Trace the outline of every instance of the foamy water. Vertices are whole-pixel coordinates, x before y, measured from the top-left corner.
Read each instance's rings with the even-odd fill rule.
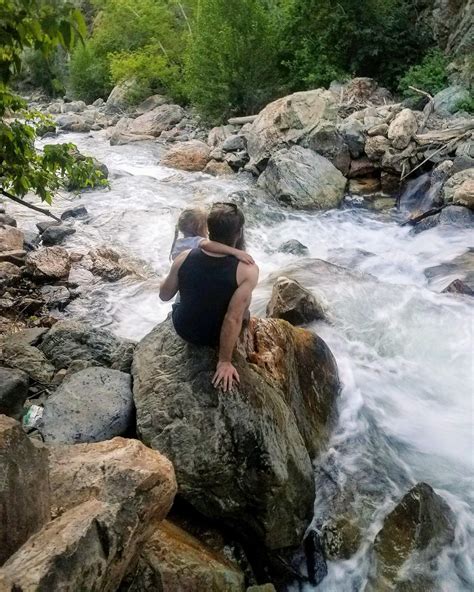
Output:
[[[328,450],[320,463],[342,489],[349,486],[356,491],[354,510],[364,516],[363,543],[354,557],[347,561],[329,562],[329,574],[317,589],[323,592],[363,592],[367,580],[371,544],[385,517],[396,501],[417,481],[427,481],[446,500],[456,514],[456,539],[454,545],[444,552],[432,570],[443,591],[466,592],[474,588],[473,301],[470,297],[438,293],[454,278],[447,272],[431,284],[424,271],[429,268],[453,261],[474,245],[471,231],[441,226],[416,235],[387,216],[355,209],[315,213],[288,212],[265,201],[248,209],[247,245],[260,267],[262,280],[254,295],[253,313],[263,315],[270,288],[265,278],[297,263],[297,256],[276,252],[281,242],[296,238],[308,247],[311,256],[345,265],[358,274],[314,273],[310,264],[298,274],[300,281],[325,303],[331,323],[317,322],[313,328],[327,341],[337,360],[343,384],[339,405],[339,419]],[[159,166],[160,148],[154,143],[110,147],[101,132],[90,136],[71,134],[66,138],[107,164],[111,173],[111,190],[88,192],[76,201],[85,204],[91,216],[87,222],[76,222],[77,233],[68,240],[68,246],[84,249],[105,244],[130,257],[140,260],[146,269],[146,279],[125,278],[118,283],[95,282],[82,298],[71,303],[66,314],[110,328],[121,336],[139,339],[167,315],[171,305],[158,301],[158,281],[168,269],[168,255],[178,211],[189,204],[222,201],[232,192],[248,188],[247,179],[220,180],[204,175],[175,171]],[[317,473],[316,516],[327,502],[321,476]],[[39,216],[15,209],[20,225],[32,226]],[[70,195],[56,200],[54,208],[59,211],[70,205]]]

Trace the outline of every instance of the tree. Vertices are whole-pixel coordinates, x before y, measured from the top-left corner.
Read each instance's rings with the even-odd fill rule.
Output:
[[[204,116],[211,120],[218,121],[233,113],[253,113],[272,97],[275,90],[275,82],[278,78],[277,47],[271,12],[263,0],[240,0],[236,3],[225,0],[201,0],[191,27],[193,32],[186,63],[186,84],[188,95]]]
[[[29,204],[22,199],[29,192],[35,192],[42,201],[50,203],[54,193],[72,176],[83,185],[103,184],[104,180],[100,172],[96,171],[93,159],[77,160],[75,147],[71,144],[47,146],[40,153],[35,148],[35,142],[39,128],[50,122],[47,117],[37,112],[27,110],[27,104],[9,88],[10,79],[21,70],[21,54],[27,48],[33,48],[48,56],[59,44],[66,50],[73,46],[76,38],[80,38],[86,33],[84,21],[80,12],[71,4],[57,0],[0,0],[0,194],[26,206],[51,215],[48,211]]]

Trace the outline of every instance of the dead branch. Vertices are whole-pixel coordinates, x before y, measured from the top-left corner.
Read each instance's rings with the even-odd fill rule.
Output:
[[[0,193],[6,197],[19,204],[26,207],[43,214],[52,218],[58,222],[61,222],[60,218],[57,217],[48,210],[44,208],[41,208],[32,204],[30,204],[19,198],[7,192],[1,187]]]

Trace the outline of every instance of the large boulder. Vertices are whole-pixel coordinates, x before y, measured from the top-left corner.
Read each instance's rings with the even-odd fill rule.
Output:
[[[199,140],[190,140],[185,142],[177,142],[172,147],[163,157],[160,163],[161,165],[188,171],[202,171],[206,166],[209,160],[210,149],[207,144]]]
[[[470,94],[468,90],[461,86],[450,86],[437,93],[433,99],[433,104],[435,112],[442,116],[448,116],[456,111],[460,102],[465,101],[470,99]]]
[[[3,567],[1,574],[10,585],[10,589],[20,589],[35,592],[100,590],[104,592],[114,592],[119,586],[126,572],[136,560],[145,540],[149,537],[156,523],[163,519],[171,507],[176,490],[176,483],[171,463],[157,452],[148,449],[138,441],[115,438],[105,443],[56,447],[50,447],[50,473],[53,508],[59,516],[30,538],[16,554],[11,557]]]
[[[98,442],[125,434],[133,425],[133,405],[130,376],[124,372],[100,367],[89,367],[67,376],[56,391],[45,401],[40,430],[44,441],[71,444],[89,442]]]
[[[310,149],[325,157],[345,176],[348,174],[351,162],[351,155],[349,147],[345,140],[343,135],[337,129],[335,124],[331,122],[323,122],[313,130],[312,130],[299,141],[301,145]]]
[[[172,522],[166,520],[157,526],[153,534],[143,547],[136,569],[132,575],[130,585],[126,588],[127,592],[154,592],[158,590],[165,592],[245,592],[244,574],[236,564],[230,561],[224,555],[206,545]]]
[[[299,209],[328,209],[338,207],[342,201],[346,185],[346,179],[334,166],[329,160],[311,150],[298,146],[294,146],[288,149],[281,149],[270,158],[267,167],[258,180],[258,185],[266,191],[281,203]]]
[[[136,85],[136,81],[132,79],[123,81],[115,86],[110,93],[105,104],[105,108],[108,113],[116,113],[124,111],[130,104],[130,95]]]
[[[273,287],[271,299],[267,306],[267,316],[271,318],[278,318],[283,319],[289,322],[293,325],[299,325],[309,323],[318,319],[324,319],[324,309],[316,300],[312,293],[295,280],[290,279],[282,276],[278,278]]]
[[[141,135],[157,137],[164,131],[170,129],[180,122],[185,115],[184,109],[178,105],[162,105],[141,115],[131,122],[127,133]]]
[[[60,280],[68,277],[71,264],[71,261],[67,250],[59,246],[52,246],[28,253],[26,260],[26,269],[33,277],[39,280]]]
[[[393,147],[399,150],[405,149],[408,145],[419,127],[417,121],[415,114],[409,109],[403,109],[392,121],[388,129],[388,138],[391,142]]]
[[[24,401],[27,399],[29,379],[27,374],[19,370],[5,367],[0,367],[0,413],[20,419],[22,412]]]
[[[474,168],[467,168],[452,175],[445,183],[443,187],[443,198],[446,203],[452,203],[455,205],[460,205],[469,207],[470,209],[474,209]]]
[[[130,370],[133,355],[134,343],[128,340],[119,338],[106,329],[93,327],[87,324],[76,321],[58,321],[48,333],[40,346],[42,351],[57,369],[67,368],[76,360],[89,361],[91,366],[96,365],[108,367],[125,372]]]
[[[5,338],[2,344],[0,358],[5,365],[25,372],[33,381],[46,385],[50,383],[55,373],[55,368],[40,349],[26,342],[17,339],[12,335]]]
[[[55,118],[55,122],[58,127],[61,131],[64,131],[80,133],[85,133],[90,131],[93,124],[93,122],[86,120],[83,116],[76,113],[67,113],[59,115]]]
[[[21,424],[12,419],[0,414],[0,566],[26,542],[30,535],[39,530],[50,518],[50,496],[47,453],[43,449],[36,447],[23,431]]]
[[[454,516],[448,504],[425,483],[418,483],[406,494],[385,519],[383,526],[376,537],[374,547],[376,562],[375,574],[373,578],[372,585],[374,590],[390,590],[397,580],[401,579],[401,569],[404,563],[415,554],[418,556],[418,562],[423,561],[428,562],[439,553],[442,547],[453,542],[455,521]]]
[[[24,235],[22,231],[12,226],[8,225],[0,226],[0,252],[15,251],[22,250],[24,241]]]
[[[251,319],[236,352],[235,363],[240,375],[240,384],[227,394],[215,389],[211,383],[216,361],[214,349],[191,346],[176,335],[170,318],[144,338],[136,348],[132,369],[138,433],[145,443],[167,455],[175,466],[180,495],[203,515],[220,520],[253,545],[261,545],[263,550],[278,550],[299,545],[313,513],[314,487],[311,461],[326,444],[334,415],[339,386],[337,368],[330,350],[319,337],[280,320]]]
[[[303,136],[326,120],[335,121],[337,114],[337,101],[331,92],[321,89],[316,89],[292,94],[272,102],[261,111],[246,134],[248,152],[251,158],[251,164],[262,170],[270,156],[277,150],[295,143]]]

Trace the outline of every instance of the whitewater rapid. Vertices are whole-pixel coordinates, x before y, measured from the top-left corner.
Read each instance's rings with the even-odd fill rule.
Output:
[[[322,592],[363,592],[367,578],[371,542],[394,503],[416,482],[427,481],[450,505],[456,516],[456,541],[432,568],[443,591],[468,592],[474,588],[473,303],[471,297],[440,293],[441,289],[464,272],[449,265],[474,247],[472,231],[444,226],[416,234],[389,215],[351,208],[322,213],[292,212],[264,202],[257,206],[249,204],[247,246],[259,265],[261,281],[252,303],[253,313],[263,315],[270,288],[265,278],[299,262],[295,255],[276,252],[279,245],[289,239],[297,239],[307,246],[311,257],[324,259],[345,266],[357,274],[314,274],[309,267],[301,272],[301,281],[325,303],[331,323],[318,322],[311,327],[326,340],[336,358],[344,386],[339,403],[339,419],[329,449],[319,463],[340,487],[353,483],[357,492],[353,509],[365,515],[364,542],[351,560],[329,562],[329,574],[317,589]],[[250,187],[248,178],[218,179],[202,174],[176,171],[159,166],[161,147],[153,142],[110,147],[102,131],[91,135],[70,134],[59,139],[75,142],[83,153],[93,155],[110,167],[111,190],[90,191],[75,199],[66,194],[55,201],[53,209],[59,212],[77,202],[86,205],[90,219],[76,222],[77,233],[68,239],[67,246],[82,251],[105,244],[141,263],[145,279],[127,277],[116,283],[98,281],[68,307],[66,315],[107,327],[122,336],[139,340],[169,312],[171,305],[159,302],[157,291],[159,280],[168,269],[168,256],[177,216],[182,207],[225,200],[230,193]],[[33,227],[39,216],[28,211],[14,209],[19,225]],[[316,515],[325,503],[321,472],[317,473]],[[438,268],[437,274],[425,273],[428,268]]]

